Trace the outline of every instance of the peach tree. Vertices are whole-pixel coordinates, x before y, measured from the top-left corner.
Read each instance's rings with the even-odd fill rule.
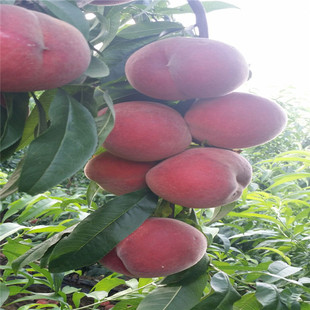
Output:
[[[250,213],[242,213],[246,193],[252,177],[252,165],[242,151],[268,142],[285,130],[287,115],[279,104],[266,98],[236,91],[250,76],[248,64],[240,52],[230,45],[209,38],[205,12],[235,7],[225,2],[189,0],[187,5],[171,8],[167,1],[51,0],[3,0],[0,5],[1,75],[1,159],[7,161],[18,153],[22,155],[8,181],[1,189],[2,199],[17,199],[2,210],[2,240],[22,230],[28,235],[31,231],[23,224],[33,218],[50,215],[63,221],[56,227],[39,227],[31,232],[48,234],[39,240],[26,244],[22,237],[18,241],[24,248],[14,254],[14,241],[8,240],[3,251],[10,261],[4,278],[12,272],[18,273],[29,266],[44,276],[54,292],[47,299],[57,301],[63,309],[71,309],[60,286],[65,274],[95,265],[103,265],[111,273],[94,287],[94,309],[104,301],[115,300],[114,309],[221,309],[244,309],[245,304],[254,309],[308,309],[309,303],[302,303],[310,295],[309,279],[305,273],[298,292],[277,288],[278,279],[290,283],[287,277],[301,271],[285,259],[231,267],[235,271],[246,271],[248,278],[230,276],[229,267],[222,260],[228,248],[220,255],[211,243],[219,237],[225,246],[230,242],[211,225],[230,215],[239,216],[233,209],[238,208],[241,217],[251,218]],[[55,198],[49,191],[79,172],[84,172],[89,181],[81,200]],[[196,16],[196,25],[189,29],[173,19],[174,14],[191,13]],[[129,286],[130,290],[110,298],[108,292],[120,284]],[[72,290],[74,305],[78,308],[83,293]],[[5,285],[0,287],[4,291],[2,303],[15,290]],[[98,195],[104,196],[100,205],[96,203]],[[271,221],[272,216],[262,214]]]

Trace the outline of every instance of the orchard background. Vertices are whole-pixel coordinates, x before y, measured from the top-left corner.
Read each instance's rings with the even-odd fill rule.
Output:
[[[1,262],[0,303],[3,309],[111,309],[178,309],[209,309],[234,310],[249,309],[310,310],[310,245],[309,166],[310,160],[309,111],[291,89],[280,89],[272,99],[288,112],[288,124],[282,134],[267,144],[243,150],[241,154],[249,160],[253,168],[253,179],[238,201],[227,206],[210,209],[189,209],[176,206],[173,215],[169,204],[156,209],[156,215],[164,217],[172,216],[195,226],[204,233],[208,241],[207,255],[197,264],[186,271],[163,278],[129,278],[110,271],[97,263],[99,250],[92,241],[79,238],[85,233],[102,231],[106,234],[101,244],[114,244],[120,233],[119,226],[124,237],[154,212],[156,204],[146,191],[117,197],[104,191],[84,176],[83,167],[93,154],[102,152],[101,145],[113,127],[113,103],[144,98],[128,84],[124,75],[124,66],[127,59],[134,51],[164,36],[197,36],[199,32],[195,26],[185,26],[174,18],[182,13],[195,15],[189,5],[171,8],[168,1],[138,1],[118,6],[98,6],[82,1],[45,1],[7,0],[0,3],[14,4],[42,12],[68,22],[80,30],[93,50],[91,64],[81,78],[61,88],[29,93],[5,93],[6,107],[1,104],[1,183]],[[205,1],[204,6],[206,12],[231,8],[231,4],[218,1]],[[97,110],[109,106],[109,116],[96,118]],[[115,218],[109,231],[104,226],[105,217]],[[136,202],[137,197],[149,205],[148,209],[142,210]],[[76,238],[71,233],[80,222],[86,223],[79,230]],[[70,236],[70,250],[60,243]],[[82,220],[95,213],[90,224]],[[45,158],[45,162],[38,162],[38,158]],[[86,246],[87,252],[79,251]]]

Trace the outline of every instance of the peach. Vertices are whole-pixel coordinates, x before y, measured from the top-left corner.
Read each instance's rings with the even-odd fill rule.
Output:
[[[104,152],[96,156],[89,160],[84,169],[84,172],[87,178],[96,182],[104,189],[116,195],[121,195],[135,191],[146,187],[145,176],[148,170],[156,164],[156,162],[136,162],[117,157],[108,152]]]
[[[251,166],[245,158],[238,154],[230,150],[215,148],[193,148],[167,159],[150,169],[146,175],[146,181],[148,186],[154,193],[168,201],[185,207],[194,208],[206,208],[222,206],[237,200],[241,196],[243,189],[250,183],[252,172]]]
[[[192,138],[188,128],[182,116],[175,110],[165,105],[158,103],[145,101],[120,102],[114,106],[116,119],[114,127],[103,144],[107,151],[122,158],[134,161],[155,161],[163,159],[181,152],[187,148],[191,142]],[[99,111],[98,115],[105,113],[106,109]]]
[[[182,271],[196,264],[202,258],[206,251],[207,247],[207,242],[205,236],[198,230],[192,226],[183,222],[174,219],[166,218],[149,218],[137,229],[127,237],[120,242],[115,248],[100,260],[100,263],[112,270],[129,276],[138,277],[144,277],[148,278],[165,276]]]
[[[185,119],[190,129],[193,138],[199,141],[204,141],[213,146],[233,149],[250,147],[266,143],[280,134],[286,125],[287,119],[285,111],[277,104],[263,97],[245,93],[235,92],[222,97],[206,100],[200,100],[193,104],[185,115]]]
[[[59,87],[68,83],[77,78],[87,69],[90,62],[91,56],[90,50],[87,42],[81,32],[76,28],[65,22],[45,14],[12,5],[6,5],[2,4],[0,7],[0,52],[1,56],[0,71],[1,80],[0,83],[0,90],[6,92],[22,92],[49,89]]]
[[[247,80],[249,75],[249,71],[247,63],[238,50],[231,46],[221,42],[205,38],[173,37],[154,42],[143,47],[131,55],[127,61],[125,67],[125,71],[128,81],[135,89],[144,94],[154,98],[168,100],[182,100],[194,98],[205,98],[221,96],[233,91]]]
[[[118,5],[131,2],[134,0],[95,0],[91,2],[91,4],[100,5],[111,6]]]

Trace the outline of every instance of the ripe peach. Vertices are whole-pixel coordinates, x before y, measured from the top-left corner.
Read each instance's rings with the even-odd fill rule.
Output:
[[[118,5],[131,2],[134,0],[95,0],[91,2],[91,4],[100,5],[111,6]]]
[[[204,38],[173,37],[154,42],[143,47],[131,55],[126,63],[125,70],[128,81],[132,86],[140,92],[154,98],[168,100],[181,100],[195,98],[205,98],[221,96],[226,94],[234,90],[247,80],[249,73],[248,66],[244,58],[237,49],[231,46],[221,42]]]
[[[116,119],[114,128],[108,136],[103,145],[110,153],[123,158],[134,161],[155,161],[163,159],[181,152],[188,147],[192,139],[188,128],[182,116],[176,111],[169,107],[159,103],[144,101],[120,102],[114,106]],[[98,113],[98,115],[105,113],[106,109]]]
[[[222,97],[206,100],[200,100],[192,105],[188,112],[185,115],[185,119],[189,126],[193,138],[199,141],[206,141],[209,145],[226,148],[245,148],[255,146],[269,141],[279,135],[284,128],[287,120],[286,114],[282,108],[277,104],[265,98],[251,94],[235,92]]]
[[[0,73],[1,78],[0,85],[1,91],[10,92],[17,92],[41,90],[49,89],[58,87],[68,83],[77,78],[88,68],[91,56],[89,47],[87,42],[78,29],[65,22],[45,14],[12,5],[3,5],[0,5],[0,52],[1,56]]]
[[[202,258],[205,253],[207,246],[206,238],[200,231],[186,223],[174,219],[166,218],[149,218],[137,229],[131,234],[120,242],[112,251],[100,260],[101,264],[114,271],[135,277],[156,277],[165,276],[179,272],[188,268],[194,265]]]
[[[108,152],[104,152],[96,156],[89,160],[84,169],[84,172],[87,178],[96,182],[104,189],[116,195],[121,195],[135,191],[146,187],[145,176],[148,170],[156,164],[156,162],[139,162],[131,161],[117,157]]]
[[[217,148],[193,148],[165,160],[149,170],[146,176],[146,180],[147,184],[152,191],[159,196],[170,202],[191,208],[207,208],[221,206],[232,202],[238,199],[242,193],[243,189],[250,183],[252,171],[251,166],[247,160],[240,155],[230,150],[226,150]]]

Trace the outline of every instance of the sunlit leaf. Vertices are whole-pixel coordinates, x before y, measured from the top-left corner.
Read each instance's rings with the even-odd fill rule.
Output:
[[[12,264],[12,268],[16,273],[19,268],[20,268],[28,264],[29,263],[39,259],[43,257],[43,256],[48,250],[51,247],[61,239],[65,234],[69,234],[75,227],[77,225],[74,225],[44,241],[40,243],[36,246],[32,248],[22,255],[17,258]]]
[[[2,223],[4,224],[0,224],[0,241],[3,240],[9,236],[17,232],[22,229],[24,229],[27,227],[22,225],[21,225],[17,223]]]

